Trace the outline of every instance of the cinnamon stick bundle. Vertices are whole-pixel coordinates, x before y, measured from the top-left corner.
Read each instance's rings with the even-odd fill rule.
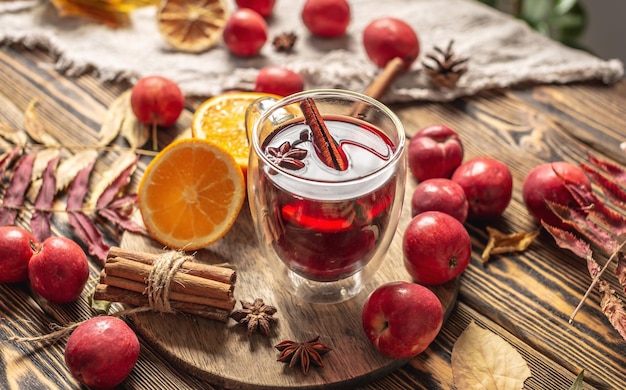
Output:
[[[236,303],[233,294],[236,277],[236,271],[230,268],[194,262],[190,256],[175,252],[171,252],[160,255],[128,250],[117,247],[111,247],[94,293],[94,299],[128,304],[133,306],[148,307],[158,311],[182,312],[226,322]]]

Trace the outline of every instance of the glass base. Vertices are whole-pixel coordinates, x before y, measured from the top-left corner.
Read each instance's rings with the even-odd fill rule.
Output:
[[[310,303],[325,304],[332,304],[345,301],[355,296],[362,290],[365,285],[362,275],[362,270],[349,277],[338,281],[330,282],[318,282],[307,279],[290,270],[285,270],[286,275],[282,275],[287,279],[285,284],[296,299],[302,300]]]

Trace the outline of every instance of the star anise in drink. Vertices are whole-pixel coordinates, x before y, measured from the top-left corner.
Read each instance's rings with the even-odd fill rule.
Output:
[[[269,335],[271,324],[277,320],[273,316],[277,311],[276,307],[265,304],[262,299],[258,298],[253,303],[242,301],[240,301],[242,309],[235,311],[230,314],[230,317],[242,325],[247,326],[247,331],[249,337],[257,331],[265,336]]]
[[[277,360],[285,363],[289,363],[289,367],[293,367],[300,362],[300,368],[303,374],[307,375],[311,361],[318,367],[325,367],[320,357],[333,349],[319,342],[319,336],[318,336],[310,340],[302,343],[289,340],[282,341],[274,347],[281,353]]]
[[[295,147],[288,141],[286,141],[278,147],[267,147],[266,153],[272,162],[284,168],[295,170],[303,169],[306,166],[302,160],[307,156],[307,150]]]

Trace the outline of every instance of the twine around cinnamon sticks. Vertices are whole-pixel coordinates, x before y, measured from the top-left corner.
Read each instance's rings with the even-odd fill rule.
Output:
[[[139,307],[148,307],[155,311],[164,312],[181,312],[226,322],[236,303],[233,294],[236,278],[236,271],[230,268],[206,264],[193,261],[193,256],[177,251],[171,251],[160,254],[154,254],[127,250],[117,247],[111,247],[94,293],[94,299],[122,303]]]

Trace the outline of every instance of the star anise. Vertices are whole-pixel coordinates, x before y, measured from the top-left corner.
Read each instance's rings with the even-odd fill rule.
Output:
[[[438,47],[434,47],[435,53],[426,54],[426,59],[432,62],[423,61],[422,64],[430,78],[433,85],[438,88],[453,88],[467,70],[467,66],[468,58],[458,58],[454,53],[452,49],[454,41],[451,39],[445,51]]]
[[[290,142],[286,141],[278,147],[268,147],[266,152],[272,162],[284,168],[294,170],[298,170],[305,167],[303,160],[307,154],[307,150],[293,147]]]
[[[277,320],[272,317],[277,311],[276,307],[265,304],[262,299],[258,298],[252,303],[240,301],[242,309],[235,311],[230,314],[230,317],[239,323],[239,324],[247,326],[247,331],[249,337],[258,330],[262,335],[267,336],[269,335],[271,324]]]
[[[290,32],[288,33],[282,33],[278,35],[274,38],[272,42],[274,49],[278,52],[291,52],[295,44],[297,38],[296,33]]]
[[[319,342],[319,335],[311,340],[301,343],[289,340],[282,341],[274,347],[281,353],[277,361],[286,363],[289,362],[289,367],[293,367],[299,362],[302,373],[306,375],[308,373],[309,367],[311,362],[320,367],[325,367],[320,357],[333,349]]]

